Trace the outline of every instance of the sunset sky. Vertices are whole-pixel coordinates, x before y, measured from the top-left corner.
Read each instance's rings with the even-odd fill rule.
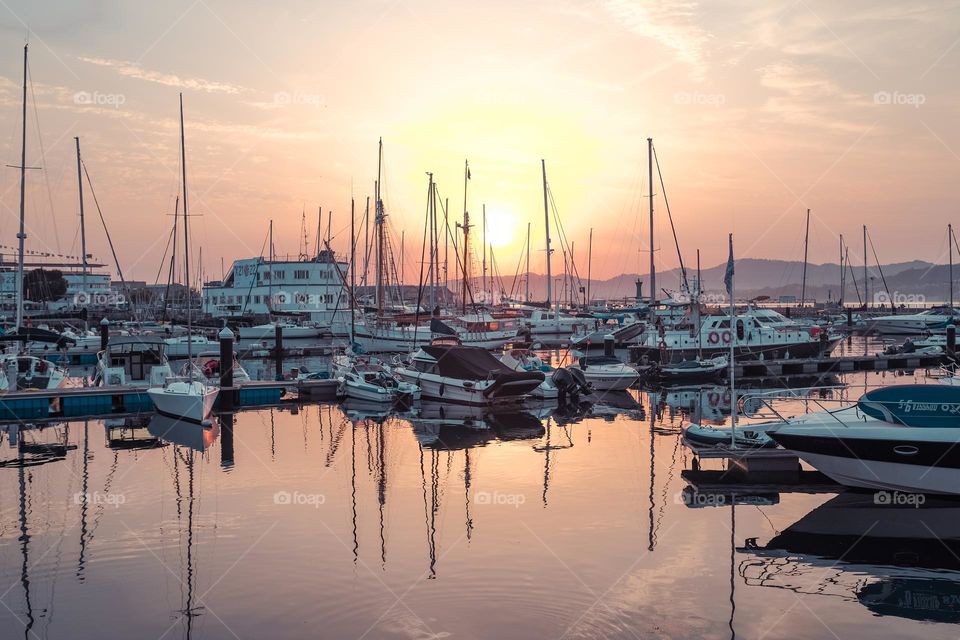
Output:
[[[278,252],[299,254],[301,211],[306,208],[312,246],[318,205],[333,213],[334,248],[346,251],[351,194],[361,209],[376,176],[377,138],[384,140],[386,206],[396,238],[405,229],[407,279],[417,272],[429,170],[458,220],[463,208],[463,160],[471,165],[468,206],[475,221],[486,203],[501,273],[514,275],[529,221],[533,223],[532,271],[543,272],[543,209],[539,159],[544,158],[558,213],[585,274],[588,230],[594,228],[594,276],[647,271],[646,137],[654,138],[681,247],[691,264],[699,247],[705,267],[726,259],[726,233],[734,232],[738,257],[802,259],[804,211],[812,208],[811,261],[837,261],[839,232],[848,237],[860,261],[860,224],[868,224],[882,262],[916,259],[946,262],[946,223],[960,221],[956,191],[960,170],[958,2],[849,0],[769,3],[679,0],[419,2],[393,0],[345,2],[171,0],[162,2],[8,0],[0,5],[0,155],[6,164],[18,164],[22,49],[29,30],[32,87],[28,115],[28,165],[44,167],[28,173],[28,249],[79,255],[74,136],[80,136],[84,157],[127,278],[155,280],[170,228],[178,184],[177,92],[184,93],[194,249],[202,247],[206,275],[219,278],[221,261],[259,255],[272,217]],[[7,167],[2,173],[2,245],[16,244],[19,171]],[[658,269],[677,266],[661,191],[656,189]],[[89,250],[111,264],[109,251],[88,192]]]

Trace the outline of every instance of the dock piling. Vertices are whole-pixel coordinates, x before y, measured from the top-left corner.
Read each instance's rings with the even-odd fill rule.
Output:
[[[100,350],[103,351],[107,350],[109,342],[109,321],[105,316],[100,322]]]
[[[278,322],[275,326],[275,349],[274,353],[275,357],[275,378],[278,382],[283,379],[283,332],[282,327]]]
[[[219,400],[220,408],[229,411],[235,407],[235,394],[233,374],[234,350],[234,333],[225,325],[218,335],[220,348],[220,386],[221,390]]]

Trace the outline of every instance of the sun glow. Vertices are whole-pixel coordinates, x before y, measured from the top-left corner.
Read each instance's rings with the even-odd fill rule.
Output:
[[[505,209],[491,209],[489,206],[486,213],[487,221],[487,227],[486,234],[487,244],[495,248],[502,248],[515,244],[515,235],[518,224],[516,216]]]

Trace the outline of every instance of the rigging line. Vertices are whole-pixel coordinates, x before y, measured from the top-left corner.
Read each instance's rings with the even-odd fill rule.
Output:
[[[92,196],[110,248],[123,287],[126,291],[128,300],[131,299],[129,288],[123,274],[122,270],[110,233],[108,229],[100,206],[87,168],[85,162],[81,160],[82,167]],[[137,308],[133,305],[135,317]]]
[[[665,207],[667,212],[670,225],[678,257],[681,273],[682,283],[686,290],[689,291],[689,283],[687,278],[687,274],[679,244],[677,234],[667,196],[665,186],[660,167],[655,145],[651,142],[655,164],[658,175]]]
[[[582,286],[582,280],[577,269],[575,261],[573,259],[573,254],[560,218],[558,210],[554,200],[551,188],[548,183],[548,193],[550,201],[554,214],[554,219],[560,236],[561,244],[561,248],[566,250],[570,256],[570,267],[572,271],[571,275],[575,277],[577,282],[577,287]]]
[[[28,66],[28,72],[27,77],[29,81],[31,96],[33,103],[34,117],[34,121],[36,128],[38,144],[40,151],[40,167],[46,166],[45,157],[45,150],[42,137],[40,131],[39,116],[32,74]],[[62,252],[56,221],[56,217],[54,211],[54,205],[48,172],[41,171],[50,209],[51,224],[58,253]]]
[[[890,299],[890,303],[892,308],[894,306],[894,302],[890,296],[890,292],[886,282],[885,277],[883,273],[882,268],[879,262],[876,250],[875,250],[871,235],[868,229],[867,235],[871,250],[875,259],[877,266],[885,291]]]
[[[529,235],[525,241],[523,248],[520,253],[518,258],[518,262],[510,292],[510,297],[513,298],[517,288],[519,279],[520,272],[525,254],[529,249]],[[530,277],[528,273],[526,277]]]

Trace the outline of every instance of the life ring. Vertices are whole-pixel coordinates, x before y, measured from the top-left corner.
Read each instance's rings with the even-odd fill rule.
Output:
[[[720,341],[720,337],[717,331],[711,331],[708,336],[708,342],[711,344],[716,344]]]
[[[730,331],[725,331],[721,334],[724,344],[729,344],[732,336]]]
[[[716,407],[719,401],[720,397],[717,392],[710,392],[708,395],[708,401],[710,406]]]

